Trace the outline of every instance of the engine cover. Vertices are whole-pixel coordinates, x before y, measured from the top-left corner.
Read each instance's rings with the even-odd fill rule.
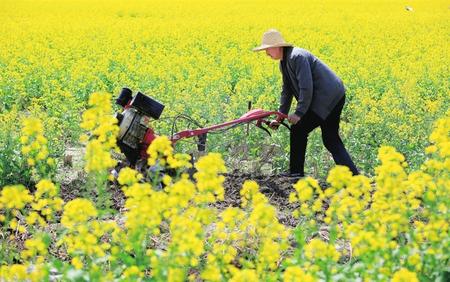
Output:
[[[120,124],[120,129],[118,138],[121,142],[134,149],[139,149],[139,145],[144,139],[145,134],[148,128],[149,117],[139,114],[139,112],[132,108],[127,108],[122,114],[123,118]]]
[[[142,114],[133,108],[127,108],[120,115],[119,124],[119,128],[120,128],[117,140],[118,140],[118,145],[127,158],[130,164],[134,165],[140,157],[143,142],[145,142],[146,138],[146,134],[149,129],[148,125],[149,123],[149,117]]]

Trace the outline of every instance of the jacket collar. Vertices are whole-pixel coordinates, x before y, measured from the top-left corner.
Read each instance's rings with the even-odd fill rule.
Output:
[[[290,57],[291,53],[292,53],[293,47],[284,47],[283,50],[283,61],[286,62],[286,59]]]

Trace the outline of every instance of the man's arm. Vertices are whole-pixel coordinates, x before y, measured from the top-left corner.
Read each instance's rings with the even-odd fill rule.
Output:
[[[309,63],[306,57],[300,55],[295,58],[295,72],[298,82],[299,92],[298,103],[296,108],[295,113],[298,117],[302,117],[308,110],[312,100],[313,88],[313,82],[310,64]]]
[[[282,63],[280,61],[279,68],[282,75],[282,79],[283,83],[282,88],[280,99],[280,106],[278,110],[280,112],[286,114],[288,114],[290,109],[293,97],[293,93],[291,93],[291,89],[289,88],[287,83],[286,80],[286,74],[283,73]]]
[[[293,97],[292,93],[291,93],[286,85],[287,84],[283,82],[282,90],[280,98],[280,106],[278,111],[285,114],[288,114],[290,109]]]
[[[289,112],[291,106],[292,98],[293,96],[284,82],[283,83],[280,99],[280,105],[278,111],[287,115]],[[269,127],[273,129],[277,129],[280,124],[283,120],[283,118],[277,117],[277,118],[271,121]]]

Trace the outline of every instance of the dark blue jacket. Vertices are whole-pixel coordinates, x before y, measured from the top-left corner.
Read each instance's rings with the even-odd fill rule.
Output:
[[[295,97],[298,103],[294,113],[301,117],[310,109],[321,118],[326,119],[329,114],[340,100],[345,94],[345,88],[341,79],[325,64],[307,50],[295,47],[285,47],[284,50],[283,58],[280,62],[280,69],[282,73],[283,81],[283,85],[281,94],[279,111],[288,115],[290,109],[293,97]]]

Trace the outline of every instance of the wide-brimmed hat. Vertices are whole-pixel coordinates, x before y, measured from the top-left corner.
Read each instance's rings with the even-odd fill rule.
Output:
[[[264,50],[268,48],[274,47],[278,47],[293,46],[292,44],[285,42],[280,32],[275,29],[270,29],[263,34],[262,43],[260,46],[253,48],[253,51],[259,51]]]

